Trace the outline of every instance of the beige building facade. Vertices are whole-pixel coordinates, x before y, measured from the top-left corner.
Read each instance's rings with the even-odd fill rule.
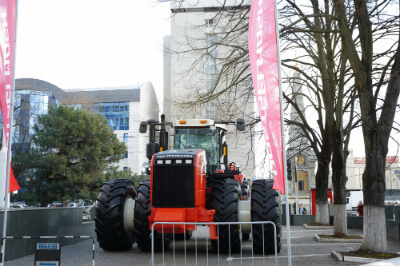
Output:
[[[388,155],[386,161],[385,175],[386,193],[386,197],[395,197],[400,199],[400,173],[399,156],[392,156]],[[353,152],[351,150],[349,156],[347,160],[346,168],[348,180],[346,186],[347,190],[363,190],[363,183],[362,176],[365,169],[365,157],[359,157],[353,156]]]

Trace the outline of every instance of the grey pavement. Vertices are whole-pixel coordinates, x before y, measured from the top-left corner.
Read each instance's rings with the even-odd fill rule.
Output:
[[[205,236],[209,234],[207,228],[203,227],[190,240],[186,242],[186,257],[183,241],[176,242],[175,246],[171,245],[170,250],[164,253],[155,253],[155,265],[270,265],[275,265],[275,259],[273,255],[269,255],[265,257],[256,254],[252,256],[252,247],[251,240],[243,243],[242,252],[237,254],[221,254],[219,255],[211,251],[210,241]],[[331,229],[316,230],[306,229],[300,226],[291,226],[291,249],[292,265],[362,265],[359,263],[339,262],[331,256],[331,251],[349,251],[358,249],[361,245],[360,243],[341,243],[317,242],[314,238],[314,234],[332,234],[333,230]],[[95,265],[151,265],[151,252],[140,252],[135,243],[130,251],[122,252],[107,252],[100,249],[96,241],[95,261]],[[88,240],[81,243],[63,247],[61,253],[61,265],[92,265],[92,241]],[[288,249],[286,235],[286,226],[283,227],[282,249],[278,257],[278,265],[288,265]],[[10,266],[22,266],[34,264],[34,256],[30,255],[19,259],[6,262],[5,265]],[[388,249],[391,253],[400,251],[400,244],[388,238]],[[348,233],[362,235],[362,230],[354,229],[350,229]],[[400,265],[399,260],[392,262],[395,264],[370,264],[373,265]]]
[[[399,266],[400,264],[400,258],[394,258],[396,259],[384,260],[372,263],[365,264],[363,265],[370,266]]]

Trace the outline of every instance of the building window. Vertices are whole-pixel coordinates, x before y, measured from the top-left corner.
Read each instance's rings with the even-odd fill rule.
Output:
[[[31,90],[16,90],[14,98],[14,104],[16,108],[14,112],[14,117],[13,142],[17,142],[21,143],[28,142],[30,138],[34,133],[33,130],[33,126],[37,123],[39,115],[47,114],[49,105],[59,105],[59,102],[51,95],[44,92]],[[2,124],[0,121],[0,128]]]
[[[217,22],[217,20],[215,19],[205,19],[205,26],[208,27],[215,27]]]
[[[128,158],[128,150],[125,154],[125,158]]]
[[[300,180],[302,181],[299,181],[298,185],[299,187],[299,191],[304,191],[304,181]]]
[[[205,40],[205,44],[207,49],[207,52],[205,56],[205,72],[206,88],[207,92],[211,91],[214,87],[217,80],[218,71],[217,67],[218,47],[217,48],[218,37],[215,35],[207,35]]]
[[[103,114],[108,121],[108,126],[114,130],[129,130],[129,102],[117,102],[115,103],[101,103],[97,104],[97,112]]]
[[[128,142],[128,133],[124,133],[124,137],[123,141],[126,142]]]
[[[123,167],[123,171],[126,172],[128,172],[128,167]]]
[[[205,88],[207,92],[212,92],[213,94],[218,92],[218,88],[216,88],[218,77],[217,59],[218,55],[218,45],[217,47],[218,38],[216,35],[210,34],[206,36],[205,43],[207,50],[204,60],[205,60]],[[208,102],[206,108],[206,118],[211,119],[216,119],[216,112],[215,103],[211,102]]]

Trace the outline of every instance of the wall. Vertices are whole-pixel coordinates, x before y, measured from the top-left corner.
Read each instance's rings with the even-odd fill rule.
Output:
[[[12,209],[7,212],[7,236],[90,236],[95,237],[94,226],[94,221],[83,222],[82,220],[83,208],[27,208],[25,209]],[[6,260],[10,260],[33,254],[35,241],[32,239],[8,239],[6,242]],[[79,239],[62,239],[62,246],[84,241]],[[0,212],[0,225],[3,229],[4,212],[2,209]],[[2,239],[2,229],[0,233]]]
[[[387,233],[388,238],[390,238],[398,242],[400,242],[400,206],[385,206],[386,221]]]
[[[386,225],[387,233],[387,237],[400,243],[400,206],[385,206]],[[291,221],[290,225],[298,226],[302,226],[304,224],[308,223],[312,223],[315,221],[315,217],[312,215],[294,215],[290,214],[290,221]],[[363,230],[363,217],[355,216],[347,216],[347,229],[359,229]],[[286,217],[285,204],[282,204],[282,225],[286,225]],[[330,224],[333,225],[333,205],[329,203]],[[290,203],[289,205],[290,209],[291,207]]]

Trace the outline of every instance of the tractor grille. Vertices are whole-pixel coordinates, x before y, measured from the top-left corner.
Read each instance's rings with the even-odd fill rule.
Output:
[[[194,190],[194,165],[154,165],[153,170],[153,195],[152,203],[154,207],[169,207],[178,208],[195,207]]]

